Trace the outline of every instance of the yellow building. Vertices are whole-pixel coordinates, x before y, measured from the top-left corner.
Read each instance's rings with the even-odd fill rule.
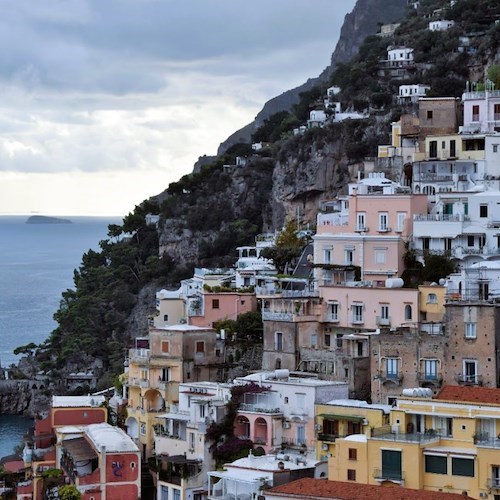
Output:
[[[428,397],[432,393],[423,389],[408,389],[405,394],[413,394],[400,398],[390,414],[390,424],[370,429],[370,433],[350,436],[336,441],[336,454],[329,459],[329,480],[351,481],[365,484],[400,485],[408,488],[455,493],[466,493],[468,497],[498,500],[500,492],[500,389],[468,386],[445,386],[435,398]]]
[[[379,427],[388,424],[391,406],[379,404],[369,404],[364,401],[352,399],[345,400],[335,400],[330,403],[316,405],[315,409],[316,419],[316,444],[317,446],[316,455],[319,460],[327,460],[331,457],[336,457],[336,443],[339,438],[343,438],[351,435],[368,434],[371,427]]]

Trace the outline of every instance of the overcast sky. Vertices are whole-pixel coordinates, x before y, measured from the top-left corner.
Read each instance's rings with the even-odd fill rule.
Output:
[[[267,100],[318,75],[329,63],[345,14],[353,9],[354,0],[16,0],[2,3],[0,25],[0,213],[19,213],[124,215],[145,199],[158,193],[190,171],[199,155],[216,153],[218,145],[233,132],[250,122]]]

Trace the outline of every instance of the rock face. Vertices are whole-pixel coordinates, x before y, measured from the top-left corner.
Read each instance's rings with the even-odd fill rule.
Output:
[[[252,133],[263,124],[265,120],[277,112],[291,109],[293,105],[298,103],[300,93],[310,90],[316,85],[328,82],[338,63],[347,62],[356,54],[363,41],[367,36],[377,33],[379,24],[389,23],[398,21],[404,14],[407,3],[406,0],[357,0],[354,10],[345,16],[339,39],[331,58],[330,64],[318,77],[309,79],[300,86],[285,92],[266,102],[263,108],[257,115],[254,121],[231,135],[219,146],[218,154],[223,154],[229,147],[239,142],[250,142]]]

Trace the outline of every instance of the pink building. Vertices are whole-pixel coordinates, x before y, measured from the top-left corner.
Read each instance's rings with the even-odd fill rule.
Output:
[[[257,310],[257,301],[254,293],[242,293],[237,291],[211,292],[203,291],[198,299],[199,308],[190,309],[188,313],[189,319],[189,324],[195,326],[212,328],[215,322],[228,319],[235,320],[241,314]]]
[[[404,270],[403,257],[405,250],[404,244],[412,233],[413,213],[427,213],[427,196],[410,194],[407,189],[381,175],[376,173],[369,177],[349,186],[349,196],[330,206],[330,210],[320,213],[317,220],[317,233],[314,239],[314,262],[317,269],[316,277],[320,286],[332,286],[354,279],[354,271],[357,267],[361,273],[356,279],[376,281],[380,287],[387,278],[400,276]]]
[[[396,328],[405,324],[417,322],[419,314],[419,290],[410,288],[347,287],[343,286],[336,287],[323,287],[321,291],[324,306],[323,317],[324,322],[339,328],[358,328],[362,330],[373,330],[380,327],[387,328]],[[307,339],[302,339],[303,343],[307,343]]]

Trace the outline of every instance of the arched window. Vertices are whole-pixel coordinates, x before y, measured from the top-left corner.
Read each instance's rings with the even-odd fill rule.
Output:
[[[275,369],[281,369],[281,359],[279,358],[277,358],[275,364]]]
[[[406,307],[405,308],[404,313],[405,320],[411,320],[412,318],[412,306],[408,304],[404,306]]]
[[[434,293],[429,293],[427,297],[427,303],[430,304],[437,304],[437,295]]]

